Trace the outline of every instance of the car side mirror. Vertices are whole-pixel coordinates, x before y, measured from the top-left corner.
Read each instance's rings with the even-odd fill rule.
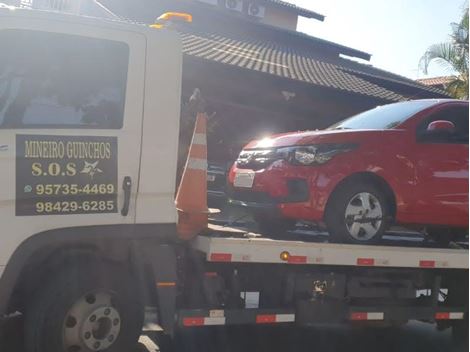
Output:
[[[427,132],[431,134],[452,134],[455,130],[455,125],[451,121],[443,120],[437,120],[430,123],[429,124],[427,128]]]

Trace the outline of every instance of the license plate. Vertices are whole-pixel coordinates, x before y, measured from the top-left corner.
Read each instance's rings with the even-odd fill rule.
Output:
[[[207,181],[212,182],[214,182],[216,178],[216,177],[217,176],[213,175],[208,174],[207,177]]]
[[[254,172],[250,171],[247,171],[243,172],[237,172],[235,176],[234,182],[234,186],[236,187],[245,188],[252,188],[254,180],[255,174]]]

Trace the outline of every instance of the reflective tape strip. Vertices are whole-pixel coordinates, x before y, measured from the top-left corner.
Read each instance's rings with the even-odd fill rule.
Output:
[[[188,318],[183,318],[183,326],[189,327],[192,326],[203,326],[205,318],[203,317],[186,317]]]
[[[288,258],[287,262],[290,264],[303,264],[307,263],[307,257],[305,256],[296,256],[290,255]]]
[[[226,321],[226,318],[224,317],[205,317],[204,320],[204,325],[210,326],[213,325],[225,325]]]
[[[464,313],[462,312],[453,312],[449,313],[449,319],[464,319]]]
[[[464,313],[462,312],[437,312],[435,315],[435,319],[438,320],[461,319],[465,318],[464,317]]]
[[[158,287],[174,287],[176,286],[176,282],[157,282],[156,285]]]
[[[351,314],[350,319],[355,321],[370,320],[383,320],[384,318],[384,313],[382,312],[354,312],[352,313]]]
[[[195,145],[207,145],[207,138],[206,134],[200,133],[196,133],[193,135],[192,144]]]
[[[207,169],[207,160],[203,159],[190,158],[188,161],[187,165],[187,169],[200,170],[206,171]]]
[[[295,314],[267,314],[263,315],[257,315],[256,318],[256,323],[259,324],[283,323],[290,322],[294,322],[295,320]]]
[[[383,320],[384,318],[384,313],[382,312],[368,312],[367,315],[367,320]]]
[[[434,268],[436,263],[432,260],[420,260],[419,263],[419,267],[426,268]]]
[[[210,256],[210,261],[217,262],[231,262],[232,260],[232,254],[228,253],[212,253]]]
[[[357,265],[360,266],[374,266],[375,261],[374,260],[373,258],[357,258]]]
[[[276,315],[274,314],[270,315],[257,315],[256,318],[256,323],[259,324],[264,324],[275,323],[276,321]]]
[[[280,323],[287,322],[294,322],[295,320],[295,314],[276,314],[276,322]]]
[[[226,321],[226,317],[185,317],[187,318],[183,318],[183,326],[187,327],[196,326],[208,326],[221,325],[225,325]]]

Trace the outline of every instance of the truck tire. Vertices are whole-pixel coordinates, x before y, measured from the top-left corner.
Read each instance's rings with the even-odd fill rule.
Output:
[[[27,308],[25,316],[25,342],[26,352],[88,352],[95,351],[120,352],[129,352],[135,349],[142,328],[144,311],[137,286],[133,281],[125,266],[114,265],[97,260],[81,260],[67,265],[50,278],[35,296],[32,302]]]
[[[362,182],[354,183],[350,182],[342,186],[333,193],[326,209],[325,216],[325,221],[332,242],[366,244],[377,243],[389,226],[391,216],[390,205],[384,193],[380,188],[372,184]],[[369,219],[379,219],[377,220],[366,221]]]

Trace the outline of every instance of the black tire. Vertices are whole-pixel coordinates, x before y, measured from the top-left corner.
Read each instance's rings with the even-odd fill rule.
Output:
[[[78,348],[65,345],[64,331],[69,328],[65,324],[80,326],[80,321],[73,321],[69,314],[72,307],[84,297],[92,303],[93,295],[104,294],[109,295],[112,309],[118,312],[120,319],[115,319],[115,324],[120,326],[119,334],[111,339],[113,343],[104,350],[108,352],[129,352],[135,349],[142,329],[144,313],[143,305],[136,289],[137,285],[132,280],[127,267],[115,265],[96,260],[86,260],[82,259],[66,265],[56,273],[51,273],[50,278],[37,292],[32,302],[27,308],[25,316],[25,342],[26,352],[88,352],[100,350],[100,348],[94,350],[82,345]]]
[[[379,242],[381,238],[390,225],[391,215],[390,205],[384,192],[374,184],[362,182],[349,182],[340,186],[333,193],[328,203],[325,214],[325,222],[332,242],[344,243],[367,244],[371,244]],[[349,231],[346,222],[346,209],[349,203],[354,197],[361,193],[368,193],[375,197],[380,205],[382,212],[382,221],[378,227],[375,234],[372,238],[368,239],[360,240],[352,236]]]
[[[288,219],[283,219],[273,216],[261,214],[257,214],[253,216],[253,217],[257,225],[257,229],[259,233],[268,237],[276,238],[281,237],[288,231],[295,227],[296,221]]]

